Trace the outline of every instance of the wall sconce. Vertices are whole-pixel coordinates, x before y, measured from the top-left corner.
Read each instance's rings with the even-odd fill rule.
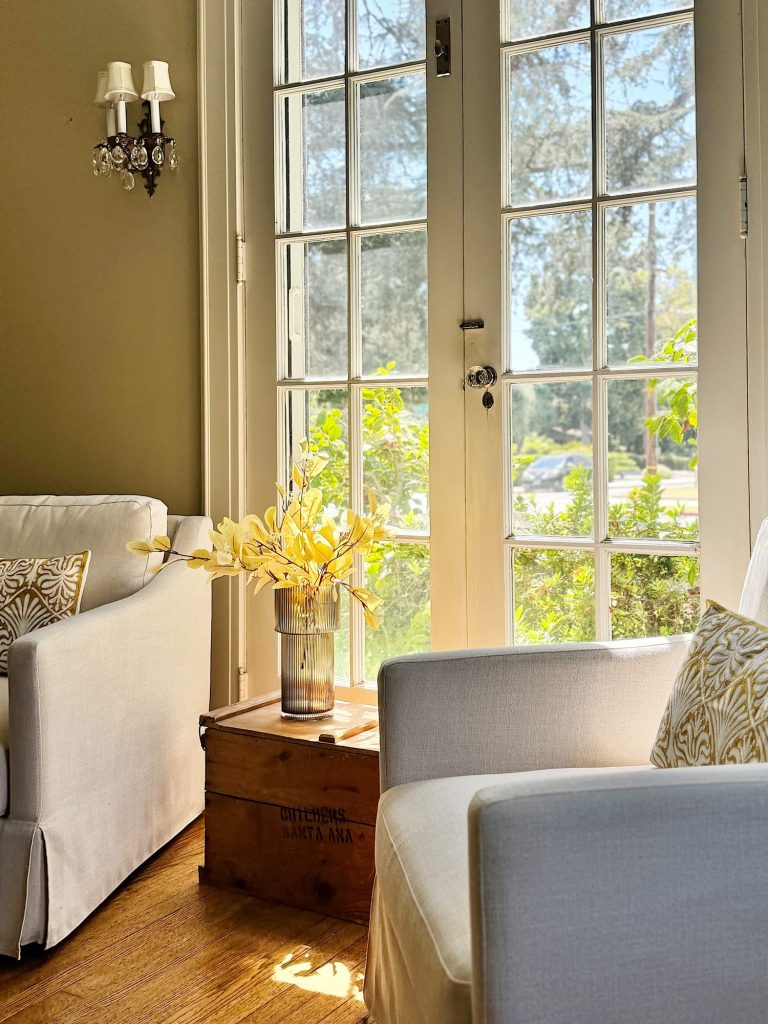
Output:
[[[106,71],[98,72],[95,105],[106,110],[107,137],[94,147],[92,161],[93,175],[110,177],[113,171],[118,172],[123,189],[132,190],[135,185],[135,173],[141,174],[145,181],[145,187],[150,197],[154,194],[162,167],[167,164],[172,170],[176,170],[178,163],[175,140],[163,133],[163,121],[160,115],[160,103],[176,98],[170,83],[168,63],[161,61],[149,61],[144,64],[144,78],[142,94],[144,116],[138,126],[139,134],[136,138],[127,133],[126,104],[139,99],[133,83],[131,65],[124,62],[109,62]],[[169,151],[166,159],[166,146]]]

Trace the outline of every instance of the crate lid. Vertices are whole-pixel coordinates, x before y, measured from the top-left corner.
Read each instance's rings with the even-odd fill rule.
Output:
[[[285,741],[322,744],[332,748],[352,750],[362,753],[377,755],[379,748],[378,711],[376,707],[353,702],[337,701],[333,716],[322,720],[305,722],[283,719],[280,713],[280,695],[270,695],[259,699],[241,702],[201,715],[200,720],[201,728],[279,739]]]

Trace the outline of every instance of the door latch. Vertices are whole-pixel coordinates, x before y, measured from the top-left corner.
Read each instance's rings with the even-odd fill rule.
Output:
[[[435,25],[435,33],[434,52],[436,60],[436,77],[442,77],[451,75],[451,55],[450,22],[449,18],[437,19]]]

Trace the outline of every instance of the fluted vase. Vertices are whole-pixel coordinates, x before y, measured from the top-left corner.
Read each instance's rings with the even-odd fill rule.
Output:
[[[333,713],[335,696],[334,675],[334,633],[339,628],[341,604],[337,585],[322,585],[314,594],[301,587],[282,588],[275,591],[275,628],[281,639],[281,713],[284,718],[299,720],[313,720],[328,717]]]

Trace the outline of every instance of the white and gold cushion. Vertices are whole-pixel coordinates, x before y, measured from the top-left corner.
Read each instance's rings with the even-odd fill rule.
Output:
[[[69,617],[79,612],[91,552],[85,551],[75,554],[43,558],[0,559],[0,674],[7,675],[9,649],[14,640],[34,630]]]
[[[651,755],[651,762],[661,768],[768,761],[768,627],[728,610],[713,602],[709,602],[691,642],[687,657],[680,670],[667,705]]]

